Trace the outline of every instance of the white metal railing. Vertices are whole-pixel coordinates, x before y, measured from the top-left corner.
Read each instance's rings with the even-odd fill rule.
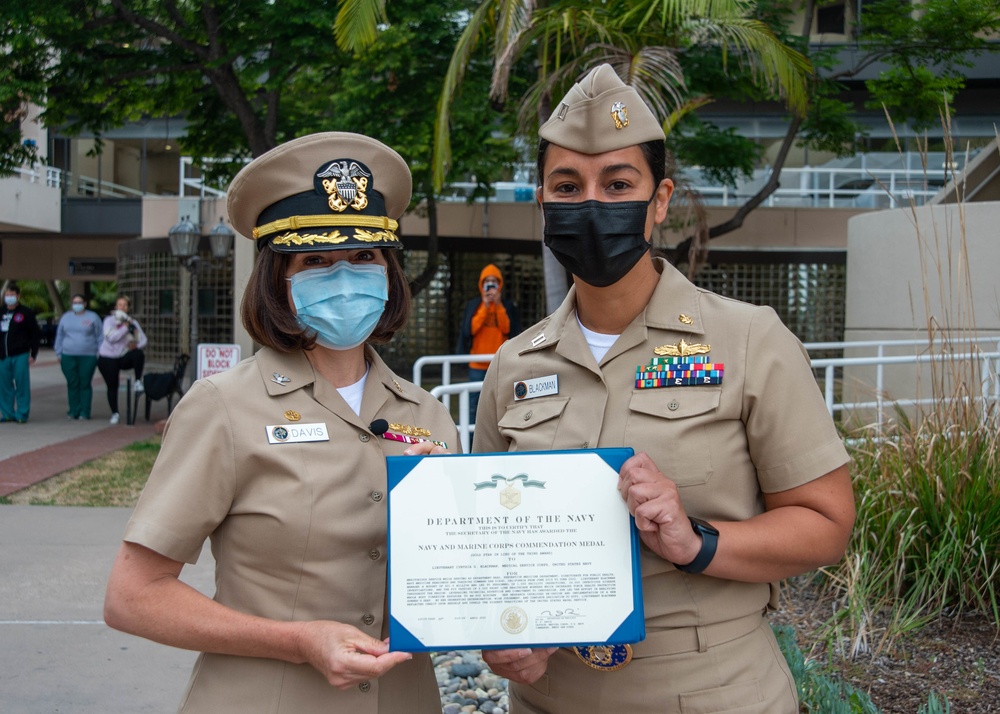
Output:
[[[852,159],[834,161],[822,166],[786,167],[780,171],[779,186],[762,204],[769,207],[858,208],[882,209],[924,204],[952,179],[962,176],[967,160],[977,154],[947,156],[939,151],[926,154],[916,152],[899,153],[884,152],[855,155]],[[749,179],[741,179],[736,186],[716,184],[697,167],[687,167],[677,175],[686,180],[708,206],[738,206],[753,195],[772,177],[772,167],[757,168]],[[526,169],[515,181],[497,182],[491,185],[490,202],[529,202],[534,200],[535,184],[529,178],[534,169]],[[469,201],[479,187],[476,182],[453,182],[445,187],[440,201]],[[485,201],[486,197],[480,196],[475,201]]]
[[[860,154],[850,160],[850,165],[791,168],[782,168],[779,188],[764,202],[766,206],[840,207],[881,209],[908,205],[911,200],[920,206],[950,180],[961,176],[966,160],[976,155],[954,155],[949,165],[944,154],[923,155],[911,153],[901,155],[890,153]],[[708,180],[697,167],[689,167],[682,172],[707,205],[736,206],[754,194],[771,177],[772,169],[767,167],[755,170],[752,177],[735,187],[715,184]],[[178,192],[180,196],[220,197],[225,195],[225,190],[205,184],[191,156],[180,156],[179,160]],[[519,171],[514,180],[491,184],[493,202],[530,202],[534,200],[535,184],[530,180],[531,168]],[[142,190],[79,175],[74,193],[112,198],[142,196]],[[59,188],[64,184],[72,186],[71,175],[52,167],[39,166],[15,169],[22,179],[37,183],[44,180],[47,186]],[[467,201],[478,184],[471,182],[455,182],[447,186],[439,200]],[[211,163],[213,159],[204,159],[202,163]]]
[[[189,189],[200,198],[213,197],[225,197],[226,190],[206,185],[200,173],[200,166],[196,164],[192,156],[180,156],[179,175],[180,196],[189,196]],[[213,159],[203,159],[201,163],[214,163]],[[195,175],[197,170],[199,175]]]
[[[972,397],[982,404],[984,419],[988,412],[989,403],[1000,404],[1000,349],[991,352],[973,351],[962,353],[906,355],[851,358],[819,359],[810,360],[813,368],[824,370],[823,386],[824,398],[830,413],[876,409],[876,420],[872,427],[880,432],[885,421],[884,367],[891,365],[909,365],[951,361],[973,362],[980,361],[981,393],[978,398]],[[837,367],[877,365],[876,382],[873,388],[875,401],[835,402],[835,371]],[[942,399],[938,397],[918,398],[899,397],[891,399],[890,404],[904,406],[916,406],[939,403]]]
[[[860,357],[810,358],[812,369],[822,371],[821,389],[830,415],[866,410],[875,410],[875,423],[870,426],[880,432],[886,420],[885,403],[902,406],[917,406],[938,403],[939,397],[886,399],[886,368],[905,365],[922,365],[934,362],[958,361],[968,364],[979,363],[981,382],[979,395],[973,398],[980,403],[984,417],[989,411],[989,404],[1000,405],[1000,336],[991,336],[952,338],[931,343],[920,339],[805,343],[806,351],[832,350],[873,349],[874,355]],[[421,387],[425,370],[430,367],[441,367],[441,383],[429,392],[450,409],[450,396],[457,395],[459,399],[457,424],[464,452],[468,452],[475,426],[469,422],[469,394],[482,390],[482,381],[451,383],[452,365],[492,361],[493,355],[432,355],[420,357],[413,365],[413,382]],[[875,366],[875,383],[867,387],[874,395],[874,400],[846,402],[837,400],[836,370],[841,367]],[[886,352],[896,349],[919,346],[927,349],[946,350],[957,346],[963,351],[951,352],[893,355]],[[980,345],[990,345],[991,349],[983,349]]]
[[[140,190],[108,181],[85,176],[78,176],[74,178],[71,174],[67,174],[67,182],[70,187],[75,185],[75,189],[70,188],[74,194],[90,197],[113,198],[140,198],[145,194]]]
[[[27,168],[23,167],[14,169],[14,173],[22,179],[31,183],[40,183],[44,181],[46,187],[55,188],[61,188],[62,184],[63,172],[57,168],[45,166]]]

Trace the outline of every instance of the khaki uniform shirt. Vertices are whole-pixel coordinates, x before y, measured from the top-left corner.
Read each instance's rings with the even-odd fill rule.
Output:
[[[207,537],[216,561],[216,600],[236,610],[282,621],[333,620],[353,625],[376,639],[387,637],[386,590],[386,455],[401,455],[407,444],[375,437],[368,427],[374,419],[423,428],[455,450],[460,441],[448,411],[427,393],[394,375],[375,352],[366,348],[369,371],[358,417],[330,383],[317,376],[303,353],[283,354],[265,348],[227,372],[195,382],[170,417],[159,456],[124,537],[177,561],[195,563]],[[440,711],[440,697],[429,656],[418,655],[379,678],[342,692],[332,686],[312,667],[268,659],[202,654],[196,663],[181,712],[228,712],[385,714]],[[268,443],[270,427],[321,424],[329,431],[328,441]]]
[[[809,482],[847,463],[849,458],[814,380],[803,348],[770,308],[748,305],[695,287],[664,260],[654,261],[661,276],[647,308],[625,330],[597,365],[577,321],[574,288],[555,313],[501,346],[483,382],[473,449],[478,452],[629,447],[648,454],[660,470],[677,483],[687,514],[707,520],[742,521],[764,511],[763,493],[789,489]],[[746,583],[681,572],[643,546],[641,560],[647,633],[669,628],[699,627],[748,617],[776,604],[777,584]],[[655,347],[680,343],[709,344],[711,361],[725,364],[722,384],[638,389],[635,385],[637,366],[651,364]],[[559,393],[514,401],[514,387],[518,381],[557,375]]]

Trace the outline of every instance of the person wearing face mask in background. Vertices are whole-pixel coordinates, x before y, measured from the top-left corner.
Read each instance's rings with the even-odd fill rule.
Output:
[[[137,320],[130,316],[130,298],[120,295],[116,300],[115,309],[103,321],[103,341],[99,348],[97,367],[106,383],[108,403],[112,413],[110,419],[110,424],[118,424],[120,420],[118,395],[120,383],[120,371],[132,369],[135,375],[134,389],[137,394],[144,391],[142,376],[145,360],[144,350],[148,342],[146,336]]]
[[[71,299],[71,311],[65,313],[61,316],[57,327],[54,350],[67,383],[68,407],[68,419],[88,420],[91,416],[93,390],[92,383],[97,364],[99,348],[103,339],[102,321],[96,313],[87,309],[84,296],[76,293]]]
[[[521,319],[517,305],[502,295],[503,285],[502,273],[496,265],[488,264],[482,270],[479,277],[479,297],[469,300],[466,304],[461,324],[459,337],[456,348],[456,354],[493,354],[503,342],[521,332]],[[468,376],[468,381],[483,381],[489,362],[470,362]],[[469,422],[474,424],[478,402],[479,392],[471,392],[469,402]]]
[[[573,277],[573,288],[555,313],[500,347],[488,371],[480,399],[474,452],[631,447],[636,451],[620,470],[618,488],[639,530],[646,639],[593,658],[589,649],[546,648],[485,651],[483,656],[494,672],[511,680],[511,714],[739,712],[765,714],[797,712],[796,687],[764,614],[778,604],[778,581],[841,559],[853,525],[854,506],[846,452],[817,387],[802,346],[769,308],[744,304],[696,287],[664,260],[651,257],[649,243],[654,225],[664,220],[674,184],[667,176],[664,136],[659,122],[633,89],[624,85],[610,65],[601,65],[573,86],[540,129],[538,199],[543,209],[545,243]],[[548,386],[532,397],[515,394],[515,385],[533,379]]]
[[[428,441],[409,445],[397,437],[416,432],[457,449],[458,435],[447,409],[426,392],[393,373],[372,347],[389,341],[405,324],[411,298],[400,260],[397,222],[411,199],[411,176],[405,161],[387,146],[362,135],[332,132],[297,138],[255,159],[236,176],[228,191],[228,213],[237,232],[254,240],[259,251],[240,308],[244,326],[262,349],[230,370],[195,382],[170,415],[157,461],[129,523],[108,584],[104,617],[110,626],[172,646],[201,651],[180,710],[184,712],[298,714],[349,712],[360,714],[441,714],[440,699],[430,656],[387,651],[387,455],[440,453],[443,449]],[[177,578],[185,562],[195,562],[208,538],[216,561],[216,593],[213,600],[190,589]]]
[[[31,404],[29,367],[35,363],[40,346],[41,332],[34,311],[20,303],[20,289],[15,283],[9,283],[4,290],[4,304],[0,310],[0,422],[27,423]]]

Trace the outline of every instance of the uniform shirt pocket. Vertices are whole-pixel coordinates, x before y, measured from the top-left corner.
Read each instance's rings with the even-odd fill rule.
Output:
[[[498,424],[500,432],[510,444],[510,451],[550,450],[555,445],[561,417],[569,400],[568,397],[551,399],[532,399],[510,405]]]
[[[662,471],[679,485],[694,485],[707,483],[714,472],[709,428],[718,418],[718,411],[721,401],[721,388],[687,387],[683,388],[635,390],[631,396],[626,434],[626,444],[649,455]]]

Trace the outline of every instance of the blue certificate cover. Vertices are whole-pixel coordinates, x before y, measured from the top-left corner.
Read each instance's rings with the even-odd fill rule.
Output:
[[[624,644],[645,639],[638,533],[617,488],[619,468],[634,453],[631,448],[456,455],[388,457],[389,649],[410,652],[464,649]]]

